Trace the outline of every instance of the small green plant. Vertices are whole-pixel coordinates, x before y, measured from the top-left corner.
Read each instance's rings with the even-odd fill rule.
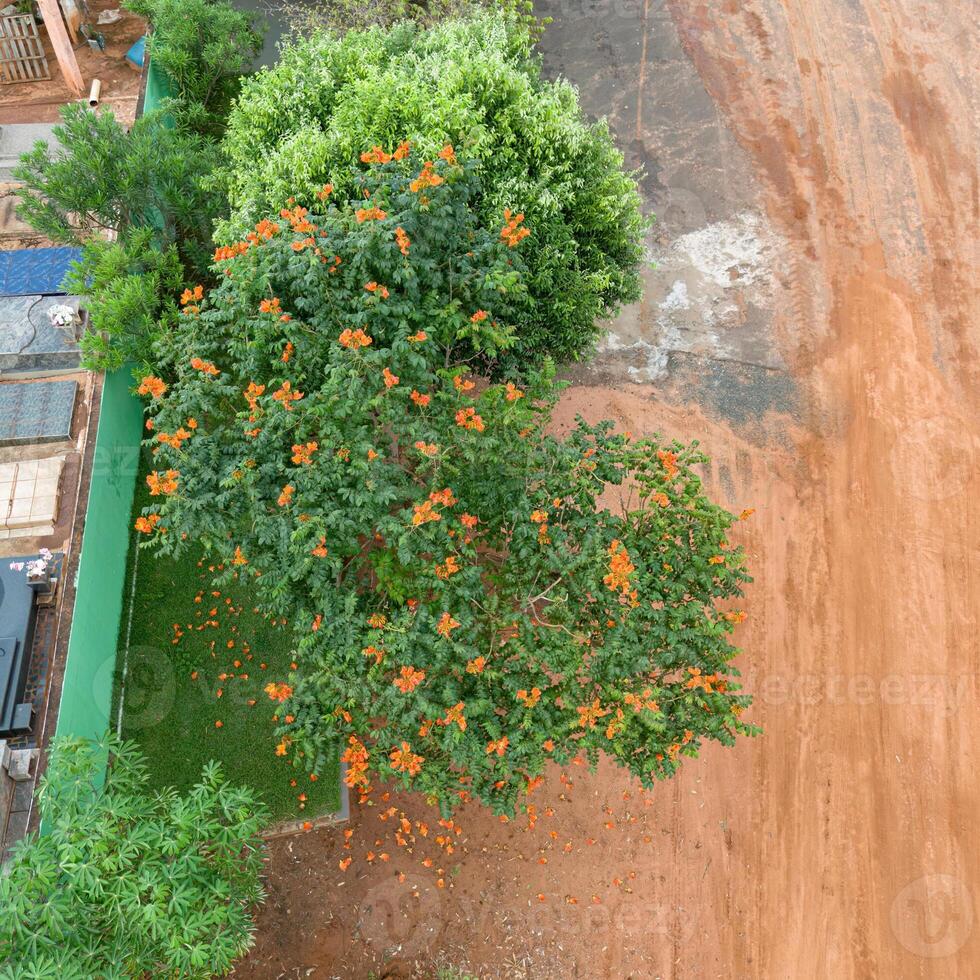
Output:
[[[43,234],[56,241],[74,245],[110,231],[123,235],[135,228],[152,228],[154,245],[162,249],[174,244],[190,269],[206,267],[213,221],[221,214],[222,198],[202,186],[203,177],[213,170],[218,156],[215,146],[200,137],[169,126],[159,111],[140,117],[128,132],[110,112],[95,113],[83,105],[69,104],[62,108],[62,123],[53,129],[60,147],[54,151],[42,140],[14,168],[14,178],[24,185],[19,190],[18,215]]]
[[[154,231],[147,228],[135,228],[125,232],[116,242],[93,237],[84,244],[80,260],[74,263],[65,283],[67,291],[87,295],[86,305],[89,315],[89,328],[80,340],[84,366],[93,370],[112,371],[128,361],[145,361],[152,344],[175,323],[177,314],[176,297],[184,280],[184,271],[174,244],[159,250],[153,246]]]
[[[148,43],[151,60],[171,82],[174,90],[166,111],[180,117],[185,126],[204,133],[216,134],[221,132],[228,107],[238,91],[241,76],[249,72],[262,43],[262,37],[248,15],[236,9],[226,0],[126,0],[123,6],[151,22],[152,30]]]
[[[227,785],[218,766],[206,767],[197,786],[183,797],[170,790],[150,791],[142,759],[133,746],[110,736],[98,743],[65,737],[54,741],[39,797],[47,832],[29,837],[17,845],[6,875],[0,878],[0,961],[0,977],[87,980],[94,977],[160,977],[205,978],[225,974],[252,943],[252,908],[262,899],[260,833],[265,814],[249,792]],[[102,780],[107,753],[111,763]]]

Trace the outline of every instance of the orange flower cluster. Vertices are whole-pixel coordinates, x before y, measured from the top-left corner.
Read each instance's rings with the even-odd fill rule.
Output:
[[[185,289],[180,298],[180,303],[185,314],[197,313],[200,312],[200,307],[196,304],[203,300],[204,293],[203,286],[197,285],[193,290],[189,289]]]
[[[471,529],[475,528],[479,522],[478,517],[464,512],[460,517],[460,521],[466,528]]]
[[[458,392],[463,392],[471,390],[475,387],[475,383],[470,380],[464,380],[459,374],[453,378],[454,389]]]
[[[260,313],[265,313],[278,314],[282,312],[279,299],[274,297],[273,298],[261,300],[259,307]]]
[[[152,533],[161,519],[159,514],[151,514],[145,517],[142,516],[136,519],[134,527],[139,533],[148,534]]]
[[[292,484],[288,484],[283,487],[277,501],[277,502],[280,507],[288,505],[291,501],[296,488]]]
[[[402,227],[398,226],[395,230],[395,239],[400,251],[403,256],[408,256],[411,242],[409,237]]]
[[[271,700],[281,703],[287,700],[293,693],[293,688],[289,685],[285,683],[271,683],[265,686],[264,690]]]
[[[435,567],[435,573],[438,578],[442,580],[448,580],[452,575],[457,573],[461,570],[456,557],[450,554],[443,564],[437,564]]]
[[[311,235],[298,241],[294,241],[291,245],[292,250],[298,253],[308,248],[315,247],[316,243],[315,239]]]
[[[359,328],[353,331],[348,328],[343,331],[338,339],[339,343],[344,347],[353,350],[368,346],[373,343],[373,338],[366,334],[363,329]]]
[[[387,623],[387,617],[384,615],[379,613],[375,613],[368,617],[367,624],[374,629],[381,629],[385,627]]]
[[[150,394],[154,398],[158,398],[162,396],[167,389],[167,385],[160,378],[150,375],[142,378],[141,382],[137,390],[140,395]]]
[[[284,363],[288,363],[292,356],[295,350],[293,343],[288,340],[281,356],[281,361]]]
[[[183,442],[191,438],[193,433],[183,427],[179,427],[177,431],[172,435],[164,432],[159,432],[156,437],[159,442],[170,446],[175,449],[179,450]]]
[[[423,441],[418,441],[414,444],[414,448],[424,455],[431,458],[438,454],[439,448],[437,444],[428,444]]]
[[[417,390],[413,389],[410,396],[412,402],[421,407],[427,406],[430,402],[430,396],[427,394],[420,394]]]
[[[341,755],[341,761],[346,764],[346,772],[344,778],[346,785],[352,788],[360,785],[366,789],[368,785],[367,775],[369,759],[368,751],[356,736],[352,735],[348,740],[348,746]]]
[[[446,144],[439,152],[438,156],[448,164],[452,165],[456,164],[457,161],[453,146],[450,144]]]
[[[432,170],[433,165],[432,161],[426,161],[417,178],[410,182],[409,188],[414,194],[424,189],[437,186],[443,183],[444,179]]]
[[[248,387],[243,393],[243,395],[253,413],[254,413],[257,407],[257,399],[265,392],[265,385],[256,384],[254,381],[250,381]]]
[[[388,290],[385,286],[381,285],[374,281],[372,281],[365,284],[364,289],[369,292],[375,293],[382,298],[387,299],[390,295]]]
[[[317,546],[313,548],[311,553],[316,557],[321,558],[328,556],[328,550],[325,545],[326,537],[322,535]]]
[[[447,727],[456,724],[460,731],[466,731],[467,727],[467,721],[463,712],[465,707],[465,702],[460,702],[448,709],[444,718],[438,720],[437,724]]]
[[[387,366],[383,370],[383,378],[385,387],[389,389],[399,384],[399,377],[393,374]]]
[[[175,470],[167,470],[165,474],[155,471],[147,475],[146,480],[151,495],[170,495],[176,491],[178,483],[177,479],[179,475],[179,471]]]
[[[213,262],[218,262],[232,259],[246,252],[249,247],[249,243],[245,241],[241,241],[229,246],[220,246],[215,249],[213,256]]]
[[[425,757],[413,753],[408,742],[402,741],[400,749],[395,749],[390,753],[389,758],[392,764],[392,768],[397,771],[405,772],[409,775],[416,775],[420,770]]]
[[[659,450],[656,455],[664,468],[668,479],[673,479],[678,471],[676,463],[677,457],[675,453],[667,450]]]
[[[595,728],[596,723],[598,719],[609,714],[608,710],[601,708],[599,700],[597,699],[590,705],[576,707],[579,717],[578,723],[580,727],[591,729]]]
[[[505,208],[504,213],[504,218],[505,224],[500,233],[500,237],[505,241],[508,246],[512,248],[518,245],[522,240],[530,235],[529,228],[521,226],[524,219],[524,213],[519,213],[514,216],[509,208]]]
[[[384,220],[387,216],[387,212],[373,205],[372,207],[359,209],[355,212],[355,216],[358,223],[371,220]]]
[[[424,342],[427,338],[427,334],[423,330],[419,330],[419,331],[412,335],[407,336],[408,341],[412,343],[419,343]]]
[[[409,666],[403,666],[400,671],[400,676],[393,681],[395,687],[404,693],[409,693],[419,686],[425,678],[425,671],[417,670],[413,667]]]
[[[499,758],[503,756],[509,744],[509,738],[505,736],[498,740],[493,740],[488,743],[485,750],[487,755],[496,754]]]
[[[281,209],[280,216],[289,220],[292,230],[297,233],[301,234],[308,235],[316,231],[316,227],[312,223],[308,221],[306,217],[308,210],[304,207],[298,205],[291,209]]]
[[[446,488],[442,490],[430,493],[430,500],[434,503],[441,504],[442,506],[451,507],[457,502],[450,488]]]
[[[190,362],[191,367],[202,372],[207,375],[213,376],[217,376],[220,372],[213,363],[203,360],[198,357],[193,357]]]
[[[303,393],[291,389],[291,382],[286,380],[277,391],[273,393],[273,399],[278,402],[288,411],[292,411],[291,403],[299,400],[303,398]]]
[[[237,566],[243,566],[248,564],[248,561],[242,552],[240,547],[236,546],[232,560],[231,559],[231,564]]]
[[[607,550],[610,557],[609,573],[603,577],[603,582],[611,592],[619,591],[624,594],[629,594],[630,590],[629,576],[635,571],[635,567],[630,561],[626,549],[618,539],[614,539]]]
[[[524,393],[520,390],[511,382],[506,382],[506,393],[505,397],[508,402],[514,402],[524,397]]]
[[[456,425],[472,431],[483,432],[485,427],[482,417],[477,413],[473,407],[458,410],[455,416]]]
[[[651,688],[645,688],[640,695],[630,692],[624,694],[624,702],[633,708],[636,713],[642,710],[659,711],[659,705],[652,697],[653,692]]]
[[[538,542],[542,545],[549,543],[551,539],[548,534],[548,520],[549,516],[546,511],[540,510],[536,510],[531,513],[530,518],[531,522],[538,524]]]
[[[311,465],[312,459],[312,455],[318,448],[318,444],[315,440],[304,444],[294,444],[292,447],[292,462],[297,465],[305,464],[306,465]]]
[[[516,694],[517,699],[523,702],[529,708],[533,708],[540,700],[542,691],[537,687],[533,687],[529,693],[523,689],[519,690]]]
[[[466,672],[475,675],[481,674],[484,671],[487,661],[486,657],[479,656],[467,662]]]
[[[688,671],[691,675],[685,686],[689,689],[700,687],[709,693],[713,691],[724,692],[727,688],[727,680],[717,673],[707,674],[702,674],[700,668],[693,667],[689,667]]]
[[[448,612],[443,612],[436,628],[437,633],[445,638],[449,639],[453,630],[459,627],[460,623],[453,618]]]
[[[392,155],[384,151],[382,147],[378,146],[374,146],[371,150],[361,153],[360,158],[361,162],[371,164],[384,164],[389,163],[392,159]]]
[[[332,194],[334,189],[332,184],[328,183],[322,187],[320,191],[316,192],[316,196],[321,202],[325,201]]]
[[[471,323],[478,323],[483,321],[487,319],[489,315],[488,312],[482,309],[478,309],[470,318]]]

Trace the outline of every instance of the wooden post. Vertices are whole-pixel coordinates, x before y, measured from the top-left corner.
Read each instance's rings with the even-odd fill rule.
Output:
[[[58,0],[37,0],[47,30],[63,76],[68,86],[77,97],[82,97],[84,90],[84,82],[68,37]]]

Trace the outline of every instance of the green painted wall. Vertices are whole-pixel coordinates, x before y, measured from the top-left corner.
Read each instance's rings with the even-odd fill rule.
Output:
[[[77,588],[56,734],[98,738],[108,729],[129,543],[131,511],[143,428],[142,406],[138,398],[130,392],[133,386],[131,365],[105,376],[77,579]]]

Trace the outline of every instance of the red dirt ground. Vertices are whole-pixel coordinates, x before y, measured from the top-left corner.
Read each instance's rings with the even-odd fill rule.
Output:
[[[732,0],[719,4],[671,0],[671,13],[695,66],[763,183],[769,219],[788,241],[790,273],[776,304],[781,354],[808,399],[802,423],[784,423],[781,445],[763,448],[693,405],[666,404],[653,387],[573,387],[558,419],[614,417],[625,429],[700,438],[716,462],[707,483],[730,507],[758,509],[742,531],[756,579],[749,589],[740,664],[757,701],[749,715],[766,733],[731,750],[711,747],[671,782],[645,798],[614,768],[568,770],[569,788],[555,771],[539,793],[537,828],[503,824],[474,807],[461,813],[452,856],[435,844],[435,817],[417,799],[394,795],[395,815],[382,822],[384,804],[353,808],[351,851],[344,851],[342,831],[318,832],[274,843],[269,858],[269,902],[260,914],[257,946],[235,974],[241,978],[431,976],[433,964],[453,961],[485,977],[600,978],[975,978],[980,960],[980,844],[974,826],[980,798],[972,751],[978,743],[978,515],[977,252],[976,66],[969,59],[969,4],[908,0]],[[412,851],[393,838],[400,811],[414,824]],[[429,822],[429,837],[419,838],[416,820]]]
[[[92,27],[106,37],[106,48],[104,52],[93,50],[84,42],[74,51],[85,86],[85,98],[93,78],[102,80],[101,106],[112,111],[121,120],[128,124],[134,120],[140,85],[140,73],[126,65],[125,55],[131,46],[145,31],[145,23],[114,0],[88,0]],[[0,85],[0,124],[43,122],[58,122],[60,106],[77,99],[64,81],[42,22],[38,24],[52,78],[50,80]],[[122,18],[114,24],[100,26],[95,23],[99,13],[109,9],[121,9]]]

